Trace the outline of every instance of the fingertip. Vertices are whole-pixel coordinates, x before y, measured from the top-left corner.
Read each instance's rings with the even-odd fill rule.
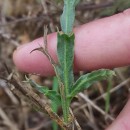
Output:
[[[129,124],[130,116],[130,111],[129,113],[130,107],[130,98],[124,108],[116,119],[106,130],[130,130],[130,122]]]
[[[128,16],[130,13],[130,9],[124,12],[117,15],[106,18],[92,22],[88,24],[83,25],[75,29],[75,59],[74,63],[77,70],[84,70],[82,71],[104,68],[111,68],[123,66],[126,66],[130,64],[129,58],[130,56],[129,50],[130,46],[130,38],[129,36],[130,30],[129,26],[130,20]],[[20,47],[14,52],[13,57],[14,62],[18,69],[24,72],[42,74],[40,75],[46,76],[54,74],[54,72],[52,66],[48,60],[45,55],[44,55],[40,52],[36,51],[30,54],[30,52],[34,49],[35,49],[40,46],[38,45],[43,43],[43,38],[40,38],[36,40],[21,47]],[[54,33],[47,36],[48,46],[49,52],[53,58],[53,59],[57,61],[56,50],[56,46],[57,40],[56,33]],[[128,15],[123,15],[126,14]]]
[[[54,73],[52,66],[48,60],[45,55],[44,55],[40,52],[39,51],[35,51],[31,53],[30,52],[34,49],[40,46],[39,45],[38,43],[41,43],[42,38],[38,39],[37,40],[32,42],[19,47],[14,51],[13,55],[13,59],[14,63],[18,69],[19,70],[23,72],[32,73],[38,74],[44,76],[49,75],[53,75]]]
[[[130,15],[130,9],[127,9],[123,11],[124,14],[129,15]]]

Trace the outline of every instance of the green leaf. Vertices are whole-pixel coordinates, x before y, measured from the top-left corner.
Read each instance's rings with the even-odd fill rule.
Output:
[[[79,1],[80,0],[64,0],[64,4],[63,13],[61,16],[61,19],[60,19],[62,31],[67,34],[71,33],[72,31],[73,26],[75,18],[75,8]]]
[[[58,76],[60,90],[61,96],[62,106],[64,118],[64,121],[67,123],[68,122],[69,108],[70,103],[68,99],[67,98],[67,97],[69,94],[72,86],[74,82],[73,67],[74,51],[74,34],[69,35],[65,34],[58,33],[57,40],[58,38],[57,48],[57,52],[59,64],[56,67],[56,69],[58,74],[57,78]]]
[[[59,69],[58,67],[60,77],[62,82],[67,90],[69,92],[72,85],[73,85],[74,81],[73,71],[73,67],[74,51],[74,34],[70,35],[72,36],[65,35],[67,34],[62,34],[58,33],[58,42],[57,49],[59,64]]]
[[[57,106],[60,106],[61,105],[61,101],[60,94],[57,92],[53,90],[50,90],[46,87],[39,85],[32,80],[31,79],[27,79],[27,80],[33,88],[34,88],[41,93],[42,93],[49,98],[52,102],[54,104]]]
[[[114,71],[105,69],[100,69],[102,70],[97,70],[82,76],[77,80],[73,86],[72,91],[71,89],[71,93],[69,97],[71,99],[75,96],[80,92],[84,90],[85,89],[89,88],[91,85],[97,81],[103,80],[109,78],[114,75],[115,75]]]

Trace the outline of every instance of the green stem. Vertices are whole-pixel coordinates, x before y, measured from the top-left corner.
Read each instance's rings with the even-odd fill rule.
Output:
[[[59,66],[57,68],[57,72],[58,70],[57,74],[59,74],[59,78],[60,84],[59,83],[60,89],[61,98],[63,113],[63,115],[65,123],[68,123],[69,121],[69,108],[70,102],[68,98],[68,97],[70,93],[70,91],[74,81],[73,68],[74,51],[74,34],[68,35],[63,33],[62,35],[62,33],[58,33],[58,38],[57,51],[59,62]]]
[[[61,80],[60,86],[60,90],[62,106],[64,122],[67,123],[69,123],[69,111],[70,99],[69,101],[68,97],[70,93],[70,88],[72,87],[74,79],[73,72],[73,67],[74,49],[74,36],[72,32],[73,32],[73,26],[75,18],[75,8],[79,1],[80,0],[64,0],[64,5],[63,12],[60,19],[61,25],[62,30],[63,34],[58,33],[58,44],[57,49],[59,62],[60,68],[60,82]]]
[[[67,99],[67,94],[65,90],[65,87],[62,85],[60,88],[61,98],[62,106],[63,114],[64,122],[67,123],[69,122],[69,104],[70,104]]]
[[[53,90],[57,92],[58,92],[58,81],[56,77],[54,77],[53,80]],[[59,105],[58,107],[58,105],[56,106],[52,101],[52,109],[56,114],[58,110]],[[58,130],[58,126],[56,122],[54,120],[52,123],[53,130]]]

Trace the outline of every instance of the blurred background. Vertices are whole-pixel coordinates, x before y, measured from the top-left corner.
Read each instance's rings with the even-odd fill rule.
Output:
[[[20,72],[19,73],[12,60],[12,55],[14,50],[20,45],[24,44],[37,38],[43,36],[43,29],[44,25],[48,25],[49,33],[56,31],[56,27],[60,28],[59,21],[59,17],[62,11],[63,4],[63,0],[0,0],[0,130],[54,130],[51,119],[47,115],[37,111],[29,106],[29,104],[24,101],[20,98],[13,94],[7,84],[6,79],[10,79],[10,73],[14,72],[14,71],[18,73],[20,82],[26,79],[24,77],[25,73]],[[77,119],[83,130],[103,130],[115,119],[122,109],[127,101],[129,96],[130,86],[130,67],[123,67],[114,69],[117,75],[111,82],[111,84],[108,88],[108,83],[105,81],[96,83],[90,88],[82,93],[72,102],[71,107]],[[130,0],[82,0],[78,6],[77,5],[75,27],[80,25],[94,20],[112,15],[120,12],[130,7]],[[53,83],[52,80],[54,79],[51,77],[47,78],[34,75],[29,76],[38,83],[45,85],[51,88]],[[75,78],[77,78],[82,74],[87,72],[81,72],[77,74],[76,73]],[[40,95],[43,100],[47,99],[42,95]],[[57,111],[60,113],[60,110]]]

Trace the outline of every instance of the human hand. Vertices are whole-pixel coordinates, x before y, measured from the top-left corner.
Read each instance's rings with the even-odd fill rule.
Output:
[[[76,70],[93,70],[103,68],[112,68],[129,65],[130,63],[130,8],[122,13],[106,18],[99,20],[83,25],[79,27],[74,30],[76,38],[75,39],[75,58],[74,65]],[[37,51],[36,51],[31,54],[30,53],[33,49],[37,48],[43,42],[43,38],[40,38],[30,43],[18,48],[14,53],[13,58],[14,62],[18,69],[25,72],[32,73],[36,73],[40,74],[44,76],[53,75],[54,73],[53,69],[47,58],[41,53]],[[130,130],[130,122],[129,124],[130,116],[130,99],[127,104],[124,108],[123,110],[114,122],[107,130]],[[53,58],[57,61],[56,50],[56,33],[55,33],[48,35],[48,47],[49,51]]]

